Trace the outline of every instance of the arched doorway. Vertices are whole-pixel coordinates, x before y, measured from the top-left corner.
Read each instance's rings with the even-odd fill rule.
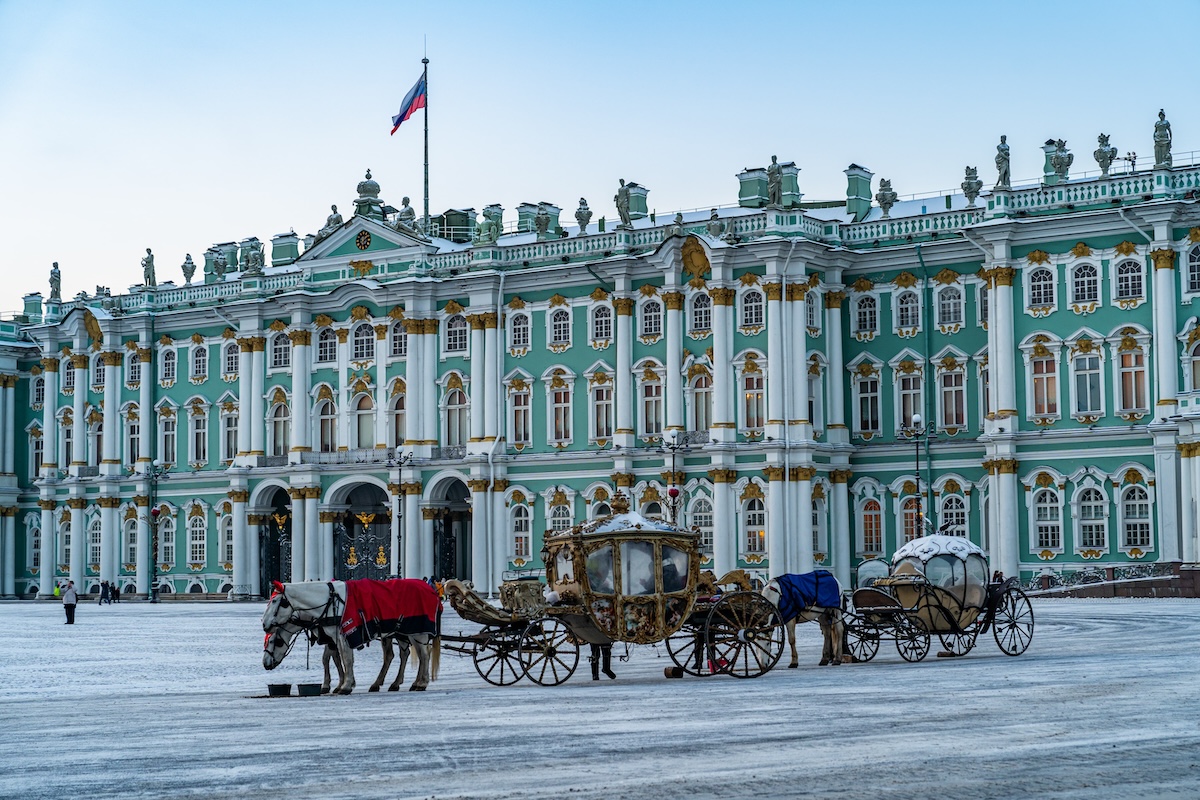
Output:
[[[292,519],[289,499],[286,490],[277,487],[269,497],[270,511],[265,517],[262,526],[263,535],[259,536],[260,556],[260,587],[263,594],[269,594],[272,581],[288,582],[292,580]]]
[[[359,484],[351,489],[346,498],[347,509],[340,513],[334,528],[334,580],[365,579],[385,579],[397,573],[392,560],[390,537],[391,531],[391,511],[387,496],[383,490],[372,484]]]
[[[433,502],[437,505],[433,521],[434,578],[438,580],[450,579],[473,580],[471,558],[472,538],[471,510],[469,501],[470,493],[464,481],[453,479],[444,484]]]

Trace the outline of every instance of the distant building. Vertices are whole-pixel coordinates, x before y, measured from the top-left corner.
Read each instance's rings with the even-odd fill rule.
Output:
[[[266,264],[258,239],[213,245],[195,285],[165,283],[65,302],[30,294],[23,316],[0,322],[1,594],[48,596],[61,577],[92,591],[103,578],[143,595],[154,578],[161,592],[260,595],[270,581],[390,575],[460,577],[492,590],[506,571],[538,568],[543,533],[606,514],[618,490],[643,514],[670,516],[703,532],[708,568],[776,574],[827,567],[848,584],[859,561],[888,554],[930,523],[983,545],[996,568],[1023,578],[1108,567],[1119,577],[1197,561],[1197,495],[1200,488],[1200,327],[1191,304],[1200,294],[1200,166],[1169,167],[998,189],[902,201],[885,185],[873,205],[870,171],[852,164],[845,203],[803,203],[793,164],[742,172],[738,205],[664,221],[647,213],[646,188],[628,184],[628,225],[591,221],[584,235],[560,225],[558,206],[523,203],[515,229],[503,230],[501,209],[454,209],[424,225],[381,201],[377,182],[364,179],[350,219],[331,216],[318,238],[276,235]]]

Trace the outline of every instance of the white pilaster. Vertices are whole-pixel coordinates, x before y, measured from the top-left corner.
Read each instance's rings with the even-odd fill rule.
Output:
[[[70,507],[71,517],[68,526],[71,544],[71,550],[69,568],[69,575],[81,593],[84,591],[84,581],[87,550],[88,546],[83,504],[78,502],[75,507]],[[82,500],[81,498],[71,498],[71,501]]]
[[[830,431],[841,431],[846,428],[844,390],[846,375],[844,360],[843,341],[842,308],[845,294],[839,287],[825,293],[825,340],[829,379],[825,382],[829,403],[825,413]],[[848,432],[837,433],[839,441],[848,441]]]
[[[815,476],[815,469],[811,467],[795,468],[798,479],[796,496],[797,506],[795,510],[796,518],[798,563],[791,566],[798,574],[814,570],[813,551],[812,496],[812,480]]]
[[[734,387],[735,379],[732,363],[732,336],[734,289],[716,288],[710,291],[713,301],[713,360],[713,417],[711,431],[711,440],[719,442],[734,442],[736,438],[736,415],[734,401]]]
[[[434,539],[434,519],[425,513],[435,510],[431,508],[422,508],[420,554],[420,576],[427,577],[434,575],[434,558],[435,554]]]
[[[1195,479],[1194,473],[1196,459],[1193,453],[1194,444],[1181,445],[1180,474],[1180,502],[1182,541],[1181,558],[1184,563],[1195,563],[1196,559]]]
[[[120,531],[116,521],[118,498],[100,498],[101,543],[100,579],[112,582],[117,578],[119,569],[119,561]],[[106,432],[105,439],[109,437]]]
[[[789,527],[785,511],[786,474],[784,467],[766,467],[768,479],[767,512],[767,544],[770,572],[774,576],[783,575],[792,571],[788,562],[787,532]]]
[[[666,308],[666,367],[665,392],[666,430],[686,430],[683,409],[683,391],[681,367],[682,362],[683,314],[684,294],[678,291],[671,291],[663,294],[663,298]]]
[[[785,436],[786,415],[785,408],[786,377],[785,373],[788,367],[784,355],[784,345],[785,325],[783,317],[782,283],[768,283],[763,285],[767,299],[767,359],[765,380],[766,384],[766,435],[778,440]],[[775,550],[772,554],[772,574],[784,574],[781,570],[775,569]],[[786,563],[785,557],[780,562]]]
[[[471,579],[480,585],[481,590],[486,592],[491,589],[485,584],[488,574],[488,542],[489,538],[488,517],[488,504],[490,497],[490,482],[486,479],[471,479],[469,483],[471,494]]]
[[[15,390],[17,375],[6,376],[3,392],[3,450],[1,451],[3,458],[3,472],[10,475],[15,473],[15,447],[17,428],[16,421]],[[106,436],[105,441],[110,437]]]
[[[58,358],[44,358],[42,362],[44,381],[44,395],[42,432],[43,450],[43,458],[42,477],[50,477],[55,475],[58,468],[58,423],[56,415],[60,401],[59,371],[62,364]]]
[[[291,337],[293,343],[292,356],[292,376],[290,441],[289,463],[300,463],[300,453],[311,451],[311,421],[310,396],[312,375],[311,364],[311,332],[307,330],[294,331]]]
[[[713,571],[719,577],[736,567],[738,547],[737,538],[738,527],[733,500],[733,475],[731,470],[717,470],[717,476],[713,483]],[[723,475],[726,471],[731,474]]]
[[[87,366],[88,360],[87,356],[78,354],[71,357],[75,383],[73,398],[73,416],[72,433],[73,447],[72,464],[64,466],[77,467],[87,465],[89,441],[86,432],[86,400],[88,391],[89,379]],[[82,590],[80,578],[72,577]],[[78,470],[74,469],[72,474],[77,474]]]
[[[1013,269],[1001,266],[993,270],[994,288],[991,293],[992,311],[988,337],[992,355],[988,362],[992,365],[990,378],[996,388],[995,405],[997,416],[1006,415],[1009,429],[1015,432],[1018,423],[1016,397],[1015,366],[1018,362],[1015,355]]]
[[[138,464],[134,465],[137,470],[144,473],[153,460],[157,445],[156,413],[153,407],[153,392],[155,377],[151,360],[153,349],[149,342],[140,342],[134,357],[138,360],[140,372],[138,387],[139,397],[139,408],[140,450]]]
[[[1154,270],[1153,304],[1154,308],[1153,328],[1155,340],[1159,345],[1155,349],[1156,367],[1155,386],[1157,390],[1157,403],[1153,417],[1169,417],[1174,414],[1177,400],[1179,363],[1176,347],[1163,345],[1174,342],[1177,331],[1176,315],[1177,311],[1175,255],[1168,242],[1163,242],[1161,246],[1151,253]]]
[[[425,358],[424,343],[424,320],[410,319],[404,321],[408,339],[408,352],[405,371],[406,393],[405,399],[406,407],[406,445],[411,448],[422,444],[423,436],[423,420],[426,415],[424,407],[424,393],[419,384],[423,378]],[[405,570],[416,563],[408,561],[408,552],[406,545]],[[412,577],[411,573],[407,573],[404,577]],[[406,500],[406,518],[408,513]]]
[[[397,493],[401,491],[400,484],[395,484],[389,487],[389,504],[391,511],[389,522],[390,526],[390,575],[394,577],[402,577],[403,553],[401,546],[402,540],[401,533],[403,521],[403,494]]]
[[[507,546],[509,527],[509,522],[505,507],[504,497],[506,481],[497,486],[497,482],[493,479],[493,489],[491,497],[492,511],[490,536],[491,542],[489,557],[491,571],[487,585],[479,588],[485,589],[494,597],[502,581],[503,572],[507,566],[506,559],[508,552]]]
[[[306,541],[305,506],[303,499],[303,490],[298,488],[291,488],[287,491],[291,500],[290,506],[291,512],[291,530],[292,580],[297,582],[307,580],[306,563],[309,548]]]
[[[232,579],[233,583],[233,598],[244,599],[250,592],[249,582],[250,565],[247,524],[247,506],[248,492],[243,489],[236,489],[229,492],[232,505],[232,528],[234,553]]]
[[[304,509],[304,527],[305,561],[306,575],[305,580],[332,580],[332,573],[326,574],[324,570],[322,541],[318,534],[318,528],[319,522],[317,509],[318,497],[320,491],[319,487],[310,487],[302,490],[304,496],[302,502]]]
[[[118,475],[122,472],[119,448],[121,439],[120,408],[120,365],[122,361],[122,353],[113,351],[102,354],[105,383],[104,388],[103,431],[100,473],[107,475]],[[115,573],[105,579],[112,580],[116,577]],[[180,431],[179,436],[186,436],[186,431]]]
[[[422,528],[422,523],[420,511],[420,483],[410,483],[404,484],[404,512],[403,517],[404,533],[403,544],[404,556],[402,565],[403,569],[402,577],[411,578],[423,577],[420,573],[420,550],[419,545]]]
[[[2,559],[0,559],[0,596],[7,597],[15,597],[15,577],[18,569],[15,561],[16,547],[16,515],[18,508],[14,506],[3,510],[2,523],[3,527],[2,536]]]
[[[840,584],[847,589],[851,586],[851,557],[852,553],[848,482],[850,475],[849,470],[835,470],[832,474],[832,510],[830,532],[833,571]]]
[[[39,596],[44,597],[52,596],[57,563],[56,553],[54,548],[55,532],[55,525],[53,513],[53,501],[43,497],[40,518],[40,545]]]
[[[425,321],[426,333],[424,337],[425,357],[422,372],[422,379],[416,389],[424,394],[424,415],[421,421],[423,429],[422,437],[427,444],[435,446],[439,445],[439,424],[440,420],[438,390],[438,351],[440,335],[437,318]]]
[[[1019,577],[1019,518],[1018,513],[1019,487],[1015,471],[1015,462],[1011,462],[1011,467],[1002,461],[998,467],[996,496],[992,499],[998,504],[998,529],[995,534],[1000,554],[1000,568],[1006,577]]]
[[[498,358],[500,354],[498,332],[498,313],[492,312],[483,315],[485,319],[485,358],[483,371],[484,379],[483,401],[484,413],[484,439],[492,443],[499,435],[499,413],[501,405],[499,399],[499,384],[500,380]],[[478,375],[477,369],[472,371]]]
[[[376,345],[374,407],[375,415],[375,437],[374,446],[379,449],[388,447],[388,417],[387,412],[389,393],[389,388],[387,374],[387,359],[389,351],[389,338],[390,326],[384,324],[376,325],[377,340]],[[366,443],[360,443],[360,447],[366,447]]]
[[[473,314],[468,317],[470,328],[470,353],[471,357],[469,365],[471,374],[470,391],[469,440],[478,448],[485,436],[485,421],[488,392],[491,388],[485,378],[488,355],[485,343],[484,315]]]
[[[265,454],[265,428],[266,424],[265,413],[264,385],[265,377],[265,339],[257,337],[253,339],[253,351],[251,355],[249,412],[250,456],[261,456]],[[239,413],[245,413],[244,407]]]
[[[623,447],[631,446],[634,440],[633,411],[634,401],[633,393],[634,385],[632,371],[633,310],[635,302],[632,298],[619,298],[613,301],[616,308],[616,374],[614,378],[615,430],[615,441]]]

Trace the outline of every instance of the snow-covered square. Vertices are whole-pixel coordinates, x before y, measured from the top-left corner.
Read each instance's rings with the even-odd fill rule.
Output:
[[[381,661],[378,644],[358,653],[358,691],[346,697],[264,699],[267,682],[319,682],[319,651],[313,651],[310,672],[301,646],[271,674],[261,668],[261,603],[171,603],[80,606],[75,627],[64,626],[62,608],[54,604],[0,603],[4,628],[0,792],[4,798],[123,797],[244,798],[484,797],[488,798],[963,797],[1195,797],[1200,791],[1200,749],[1195,654],[1200,643],[1200,603],[1176,600],[1035,600],[1036,634],[1026,655],[1006,658],[989,638],[964,658],[905,663],[886,641],[872,663],[821,668],[818,626],[800,626],[801,668],[778,668],[754,681],[724,677],[663,679],[669,660],[662,648],[632,647],[628,662],[614,661],[618,679],[592,683],[585,658],[566,684],[548,689],[524,681],[502,689],[483,683],[467,657],[443,652],[440,676],[426,693],[366,694]],[[443,627],[450,634],[473,627],[448,612]]]

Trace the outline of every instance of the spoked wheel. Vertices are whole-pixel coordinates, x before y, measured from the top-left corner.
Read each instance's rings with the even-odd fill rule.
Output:
[[[665,643],[668,653],[674,664],[687,674],[695,676],[703,676],[715,674],[710,668],[711,660],[705,656],[705,637],[703,628],[690,624],[685,624],[680,630],[668,637]]]
[[[780,660],[784,645],[784,632],[778,611],[774,605],[760,595],[752,592],[738,592],[724,596],[711,610],[706,621],[706,635],[711,672],[726,672],[738,678],[755,678],[770,670]]]
[[[501,686],[510,685],[519,681],[525,672],[519,653],[522,629],[504,629],[495,631],[482,643],[477,645],[473,653],[474,666],[479,675],[491,684]]]
[[[976,645],[978,627],[973,626],[967,630],[957,633],[945,633],[939,634],[939,638],[945,650],[956,656],[966,655]]]
[[[525,674],[534,682],[544,686],[558,685],[566,681],[574,672],[579,662],[579,646],[566,625],[555,618],[542,618],[529,623],[521,635],[519,646],[520,662]]]
[[[860,617],[846,623],[846,648],[855,663],[865,663],[871,661],[879,651],[880,633],[877,627],[868,623]]]
[[[896,646],[899,653],[904,660],[915,663],[924,659],[928,653],[930,646],[930,636],[918,619],[908,619],[896,627]]]
[[[1027,596],[1019,589],[1014,587],[1008,589],[1000,599],[995,612],[993,623],[993,634],[998,646],[1006,655],[1015,656],[1022,654],[1028,647],[1032,639],[1034,628],[1034,614]]]

